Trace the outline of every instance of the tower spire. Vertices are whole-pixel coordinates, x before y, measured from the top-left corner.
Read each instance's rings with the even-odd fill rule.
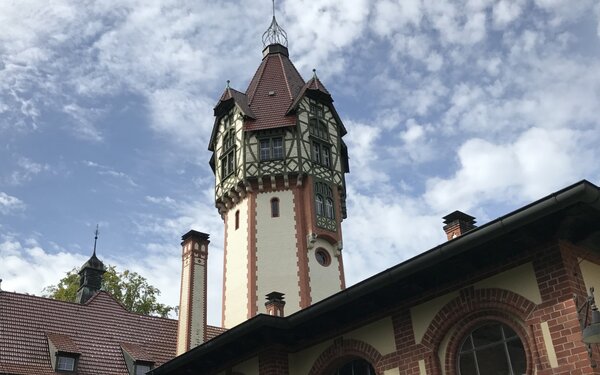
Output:
[[[94,243],[93,254],[94,258],[96,255],[96,248],[97,242],[99,231],[98,232],[99,225],[97,224],[95,232]]]
[[[278,24],[276,20],[275,13],[275,0],[272,0],[273,6],[273,14],[272,21],[268,29],[263,34],[262,39],[263,43],[263,47],[274,44],[280,44],[287,48],[288,44],[287,33]]]

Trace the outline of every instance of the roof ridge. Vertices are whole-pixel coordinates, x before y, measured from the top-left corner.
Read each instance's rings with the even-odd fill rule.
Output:
[[[258,85],[261,80],[265,70],[266,69],[267,61],[270,55],[267,55],[266,57],[261,63],[258,69],[250,83],[250,85],[246,91],[247,91],[246,95],[248,96],[248,104],[250,107],[252,103],[257,89],[258,89]],[[248,90],[251,89],[252,87],[252,92],[248,93]]]
[[[284,81],[291,101],[295,100],[294,99],[293,94],[292,94],[289,81],[284,64],[283,59],[281,56],[281,54],[279,54],[278,57],[279,57],[279,61],[283,75]]]

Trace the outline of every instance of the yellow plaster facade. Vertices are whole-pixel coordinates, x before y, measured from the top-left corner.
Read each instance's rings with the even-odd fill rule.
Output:
[[[494,288],[505,289],[520,295],[537,304],[541,303],[542,299],[535,274],[533,264],[529,262],[493,276],[474,284],[475,289]]]
[[[258,193],[256,199],[256,246],[257,258],[256,262],[257,274],[257,297],[258,301],[257,312],[266,314],[266,309],[264,305],[264,295],[274,291],[285,293],[285,315],[290,315],[300,309],[300,300],[298,274],[292,271],[298,269],[297,247],[294,205],[293,191],[285,190],[281,191]],[[280,217],[271,217],[271,202],[272,198],[279,198]]]
[[[226,272],[224,282],[224,296],[223,327],[230,328],[238,324],[243,322],[247,319],[248,287],[248,258],[247,254],[248,244],[248,213],[249,199],[247,198],[241,201],[231,210],[226,214],[227,236]],[[239,228],[235,230],[235,212],[239,209]]]

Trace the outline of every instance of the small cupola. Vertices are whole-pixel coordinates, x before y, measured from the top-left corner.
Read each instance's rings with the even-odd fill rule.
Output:
[[[96,253],[96,246],[99,232],[97,226],[95,236],[93,253],[89,260],[84,263],[79,271],[80,281],[80,285],[77,294],[76,302],[83,304],[93,296],[97,292],[101,289],[102,279],[103,274],[107,271],[102,261],[97,258]]]
[[[475,219],[476,218],[457,210],[449,214],[443,218],[445,224],[443,228],[447,236],[447,240],[451,240],[460,236],[470,230],[476,228]]]

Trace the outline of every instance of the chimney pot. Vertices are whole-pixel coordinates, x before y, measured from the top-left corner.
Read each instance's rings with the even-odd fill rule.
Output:
[[[268,316],[269,315],[283,317],[284,315],[284,309],[285,303],[284,298],[284,294],[279,292],[274,291],[266,295],[267,301],[265,304]]]
[[[447,235],[447,239],[450,240],[460,236],[470,230],[476,228],[476,222],[475,217],[469,215],[457,210],[449,214],[443,218],[445,224],[443,228]]]

